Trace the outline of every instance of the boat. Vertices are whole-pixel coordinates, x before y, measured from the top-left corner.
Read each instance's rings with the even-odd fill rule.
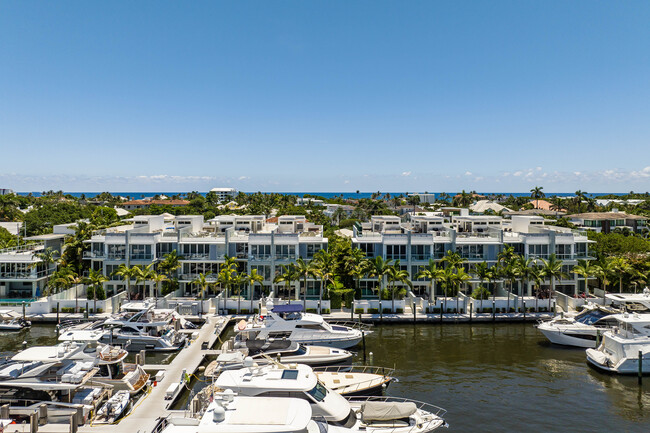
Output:
[[[208,377],[217,376],[222,370],[243,368],[246,356],[250,358],[259,365],[264,365],[269,363],[271,359],[278,362],[287,363],[299,363],[314,366],[322,366],[342,363],[351,360],[353,354],[346,350],[322,346],[308,346],[287,340],[262,341],[258,340],[246,340],[246,349],[237,349],[233,350],[223,349],[230,344],[225,343],[221,354],[207,366],[204,375]]]
[[[586,349],[586,356],[589,364],[597,369],[608,373],[623,374],[636,374],[640,371],[644,374],[650,374],[650,314],[624,313],[615,315],[618,324],[612,329],[603,334],[602,342],[596,349]]]
[[[107,400],[107,402],[98,410],[93,423],[96,424],[112,424],[120,418],[128,406],[130,399],[130,395],[128,391],[119,391]]]
[[[329,346],[345,349],[355,346],[362,340],[364,333],[372,332],[359,323],[353,322],[347,325],[335,324],[329,324],[320,315],[302,312],[302,304],[274,305],[270,300],[266,306],[268,312],[266,316],[256,315],[247,321],[242,320],[235,325],[234,329],[236,333],[235,341],[237,348],[245,348],[247,340],[262,340],[267,341],[284,339],[307,345]]]
[[[126,363],[125,359],[128,355],[128,351],[118,347],[103,344],[99,342],[103,334],[99,331],[68,331],[59,336],[63,351],[81,348],[75,358],[90,361],[95,361],[99,370],[94,380],[100,383],[110,385],[117,391],[126,390],[133,396],[145,388],[151,376],[139,365],[132,363]]]
[[[327,433],[325,421],[313,421],[311,408],[308,402],[302,399],[292,398],[252,397],[239,396],[227,390],[221,393],[215,393],[206,408],[188,415],[183,412],[170,415],[160,420],[151,433],[304,433]]]
[[[592,348],[596,347],[598,335],[602,333],[616,324],[615,314],[621,312],[615,309],[594,304],[587,304],[582,311],[574,315],[567,315],[563,314],[556,316],[552,319],[538,323],[537,328],[551,343],[560,345],[584,348]]]
[[[20,331],[31,326],[31,322],[20,317],[15,316],[16,313],[12,310],[2,310],[0,313],[0,331]]]
[[[311,367],[304,365],[282,365],[274,364],[263,366],[256,366],[248,360],[246,369],[223,371],[214,383],[218,387],[225,390],[229,389],[240,395],[259,397],[284,397],[305,399],[311,404],[313,417],[323,417],[327,422],[329,431],[345,432],[354,431],[402,433],[422,433],[431,431],[446,425],[443,417],[445,410],[426,403],[406,399],[387,397],[346,398],[330,389],[320,381]]]
[[[381,395],[391,382],[397,379],[393,378],[394,369],[375,366],[328,366],[326,367],[314,367],[313,369],[319,380],[328,388],[344,396],[360,396]]]

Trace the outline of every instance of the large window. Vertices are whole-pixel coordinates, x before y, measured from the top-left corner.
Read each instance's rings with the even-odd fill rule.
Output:
[[[484,246],[479,244],[477,245],[471,244],[473,245],[457,245],[456,252],[461,255],[462,258],[470,260],[483,259],[484,255]]]
[[[404,260],[407,258],[406,251],[406,245],[386,245],[386,260]]]
[[[528,253],[529,257],[533,258],[534,257],[547,259],[549,255],[548,252],[548,245],[544,244],[545,245],[529,245],[528,248]]]
[[[440,259],[444,257],[447,249],[445,244],[439,243],[437,243],[433,245],[433,258],[436,259]]]
[[[588,251],[587,244],[585,243],[576,243],[575,246],[576,256],[579,258],[583,258],[587,256]]]
[[[108,259],[111,260],[123,260],[125,257],[125,252],[126,250],[125,245],[110,245],[109,243],[108,248]]]
[[[283,259],[290,259],[295,258],[295,245],[276,245],[275,248],[276,259],[282,260]]]
[[[306,254],[307,254],[306,258],[308,259],[312,259],[316,253],[322,249],[323,249],[322,244],[307,244],[306,247]]]
[[[358,243],[358,248],[362,250],[365,253],[366,257],[372,258],[376,254],[374,253],[375,249],[375,247],[374,249],[375,244],[371,243]]]
[[[271,245],[251,245],[250,247],[251,259],[256,260],[262,260],[269,259],[271,255]]]
[[[182,254],[185,259],[205,259],[209,258],[210,246],[209,244],[191,244],[182,244]]]
[[[411,248],[411,258],[414,260],[428,260],[430,257],[430,246],[428,245],[412,245]]]
[[[153,260],[152,249],[152,245],[130,245],[130,256],[131,260]]]
[[[556,252],[556,257],[559,259],[570,259],[571,257],[571,245],[563,244],[556,244],[555,248]]]
[[[269,265],[251,265],[251,271],[255,269],[259,275],[262,275],[266,281],[270,281],[271,279],[271,266]]]

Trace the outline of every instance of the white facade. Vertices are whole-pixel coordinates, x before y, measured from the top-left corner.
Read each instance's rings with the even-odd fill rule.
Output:
[[[221,188],[213,188],[209,191],[216,194],[219,201],[225,201],[229,200],[233,198],[237,195],[237,191],[235,188],[223,187]]]

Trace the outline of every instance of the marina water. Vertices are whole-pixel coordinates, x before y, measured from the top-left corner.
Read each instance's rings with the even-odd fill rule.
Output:
[[[388,394],[429,402],[447,409],[446,419],[450,425],[450,431],[461,432],[487,431],[540,432],[582,431],[589,432],[650,432],[650,377],[645,377],[643,385],[639,387],[636,377],[608,376],[587,367],[584,350],[553,346],[530,324],[504,324],[464,324],[443,326],[431,324],[376,326],[374,332],[366,337],[367,363],[395,368],[399,382],[389,385]],[[18,334],[0,334],[0,352],[15,352],[21,349],[23,339],[30,345],[56,345],[54,326],[36,325]],[[358,346],[355,364],[363,364],[362,346]],[[197,391],[206,383],[195,381],[192,387]]]

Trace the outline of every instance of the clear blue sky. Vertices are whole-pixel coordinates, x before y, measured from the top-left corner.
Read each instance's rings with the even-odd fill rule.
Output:
[[[229,185],[245,191],[448,191],[464,189],[516,192],[540,185],[547,191],[650,191],[650,2],[646,1],[231,1],[227,2],[179,1],[5,1],[0,2],[0,186],[19,191],[53,189],[72,191],[182,191]]]

